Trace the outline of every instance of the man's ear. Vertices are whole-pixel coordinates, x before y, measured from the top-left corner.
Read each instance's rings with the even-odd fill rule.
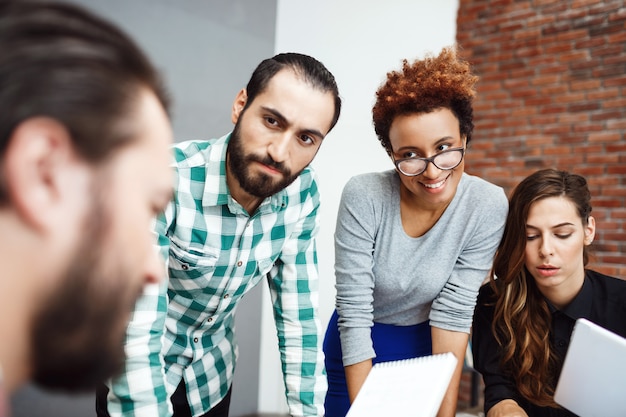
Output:
[[[236,124],[247,102],[247,93],[244,87],[237,95],[233,103],[231,115],[232,124]]]
[[[45,229],[51,220],[50,216],[57,213],[58,205],[63,196],[62,172],[73,157],[74,153],[71,139],[68,131],[61,123],[53,119],[45,117],[36,117],[24,121],[15,128],[10,137],[5,155],[5,174],[10,204],[20,218],[34,228],[40,230]]]

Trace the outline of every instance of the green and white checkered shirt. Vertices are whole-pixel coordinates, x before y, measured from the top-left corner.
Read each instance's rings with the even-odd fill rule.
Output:
[[[128,330],[126,348],[127,360],[123,374],[114,380],[109,395],[108,408],[111,416],[167,416],[172,414],[169,398],[183,377],[186,382],[189,402],[193,416],[204,414],[222,400],[231,386],[238,350],[234,330],[234,313],[241,298],[266,276],[270,288],[288,404],[292,416],[324,416],[323,402],[327,386],[321,348],[322,333],[318,315],[318,277],[315,238],[319,228],[318,219],[319,195],[314,172],[309,167],[287,188],[264,200],[252,217],[230,195],[227,187],[225,155],[230,134],[216,140],[178,143],[174,148],[176,180],[174,198],[156,225],[160,246],[167,263],[169,281],[148,287],[138,302]]]

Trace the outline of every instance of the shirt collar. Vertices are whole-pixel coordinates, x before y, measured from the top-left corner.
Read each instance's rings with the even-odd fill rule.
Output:
[[[593,300],[593,287],[591,282],[585,273],[583,285],[580,291],[572,301],[572,302],[560,311],[574,320],[581,318],[589,318],[590,316]],[[553,313],[559,310],[555,307],[546,299],[551,312]]]

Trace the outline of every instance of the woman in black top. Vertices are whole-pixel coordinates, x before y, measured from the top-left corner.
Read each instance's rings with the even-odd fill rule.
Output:
[[[575,416],[554,402],[553,396],[576,318],[585,318],[626,338],[626,281],[585,269],[588,259],[587,248],[595,236],[595,220],[591,215],[590,195],[585,178],[581,176],[551,169],[536,172],[521,182],[513,192],[503,238],[496,254],[490,282],[481,288],[475,313],[472,341],[475,368],[483,375],[485,386],[485,411],[488,417],[514,417]]]

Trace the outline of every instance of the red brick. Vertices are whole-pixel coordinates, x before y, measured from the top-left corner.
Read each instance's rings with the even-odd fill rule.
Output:
[[[603,133],[591,133],[589,136],[589,141],[594,142],[610,142],[619,141],[622,137],[622,135],[618,133],[613,133],[611,132],[607,133],[601,132]]]
[[[620,95],[619,90],[616,88],[612,88],[610,89],[600,89],[593,91],[588,92],[587,95],[588,99],[593,100],[600,100],[612,98],[617,97]]]
[[[626,76],[621,76],[623,77],[617,77],[605,80],[604,82],[604,86],[606,87],[619,86],[626,86]]]
[[[533,0],[533,4],[537,7],[539,8],[539,7],[553,4],[558,3],[562,0]]]
[[[614,154],[604,154],[600,155],[588,155],[587,158],[587,162],[591,164],[606,164],[617,163],[618,161],[618,155]]]
[[[626,63],[626,54],[617,54],[613,56],[607,56],[603,58],[603,62],[605,65],[609,65],[620,64]]]
[[[579,124],[574,124],[572,128],[573,128],[574,132],[580,133],[599,132],[604,132],[605,130],[603,126],[597,123],[577,123]]]
[[[584,38],[578,39],[575,43],[575,49],[581,49],[596,48],[604,45],[606,41],[605,39],[600,37],[594,38],[588,38],[582,37]]]
[[[604,110],[601,112],[596,114],[592,114],[591,116],[591,120],[594,121],[600,122],[601,121],[606,121],[614,119],[619,119],[623,118],[623,112],[618,110],[612,109],[614,110]]]
[[[616,99],[606,100],[602,102],[602,107],[605,108],[617,108],[622,109],[626,108],[626,97]]]
[[[608,36],[608,42],[613,43],[623,42],[626,41],[626,32],[619,32],[615,34],[613,34]]]
[[[624,26],[621,22],[617,21],[610,24],[603,25],[595,27],[589,28],[589,35],[593,37],[594,36],[601,36],[613,34],[623,31]]]
[[[568,111],[573,112],[585,112],[592,111],[600,109],[600,103],[596,102],[586,102],[582,101],[584,102],[573,103],[575,104],[570,104],[568,107]]]
[[[584,159],[582,155],[571,155],[573,156],[558,157],[554,159],[557,165],[557,166],[566,168],[569,167],[575,166],[584,163]]]
[[[605,78],[614,76],[618,76],[626,72],[626,64],[622,65],[604,65],[600,67],[593,70],[592,73],[593,77],[601,78]]]
[[[621,165],[616,165],[608,166],[607,169],[607,173],[611,174],[626,175],[626,164],[619,164]]]
[[[602,144],[592,144],[584,143],[586,144],[576,146],[576,151],[582,153],[586,154],[590,154],[604,152],[605,148]]]
[[[540,106],[547,105],[552,103],[552,98],[547,94],[541,94],[531,97],[525,99],[524,102],[525,105],[533,108],[536,106]]]
[[[573,51],[569,53],[565,53],[560,56],[560,61],[562,62],[583,61],[588,59],[589,57],[589,52],[585,51]]]
[[[607,44],[606,41],[603,45],[590,49],[591,55],[593,57],[607,57],[614,56],[622,51],[622,46],[614,43],[608,42]]]
[[[609,152],[626,152],[626,143],[610,143],[606,145],[606,151]]]
[[[545,106],[542,110],[542,112],[545,116],[545,114],[556,113],[562,113],[566,111],[566,106],[565,106],[561,104],[550,104],[552,105]]]
[[[591,5],[601,3],[601,0],[574,0],[571,5],[570,7],[574,9],[578,8],[587,7]]]
[[[620,21],[626,20],[626,8],[622,7],[620,7],[617,11],[609,14],[608,20],[609,22]]]
[[[558,82],[560,78],[560,75],[556,74],[549,74],[551,75],[547,75],[537,76],[531,79],[531,84],[534,85],[538,85],[542,86],[548,84],[554,84]]]
[[[598,89],[601,85],[601,80],[597,80],[593,79],[595,80],[588,80],[572,81],[570,82],[570,86],[571,90],[575,91],[586,90],[593,90]]]

